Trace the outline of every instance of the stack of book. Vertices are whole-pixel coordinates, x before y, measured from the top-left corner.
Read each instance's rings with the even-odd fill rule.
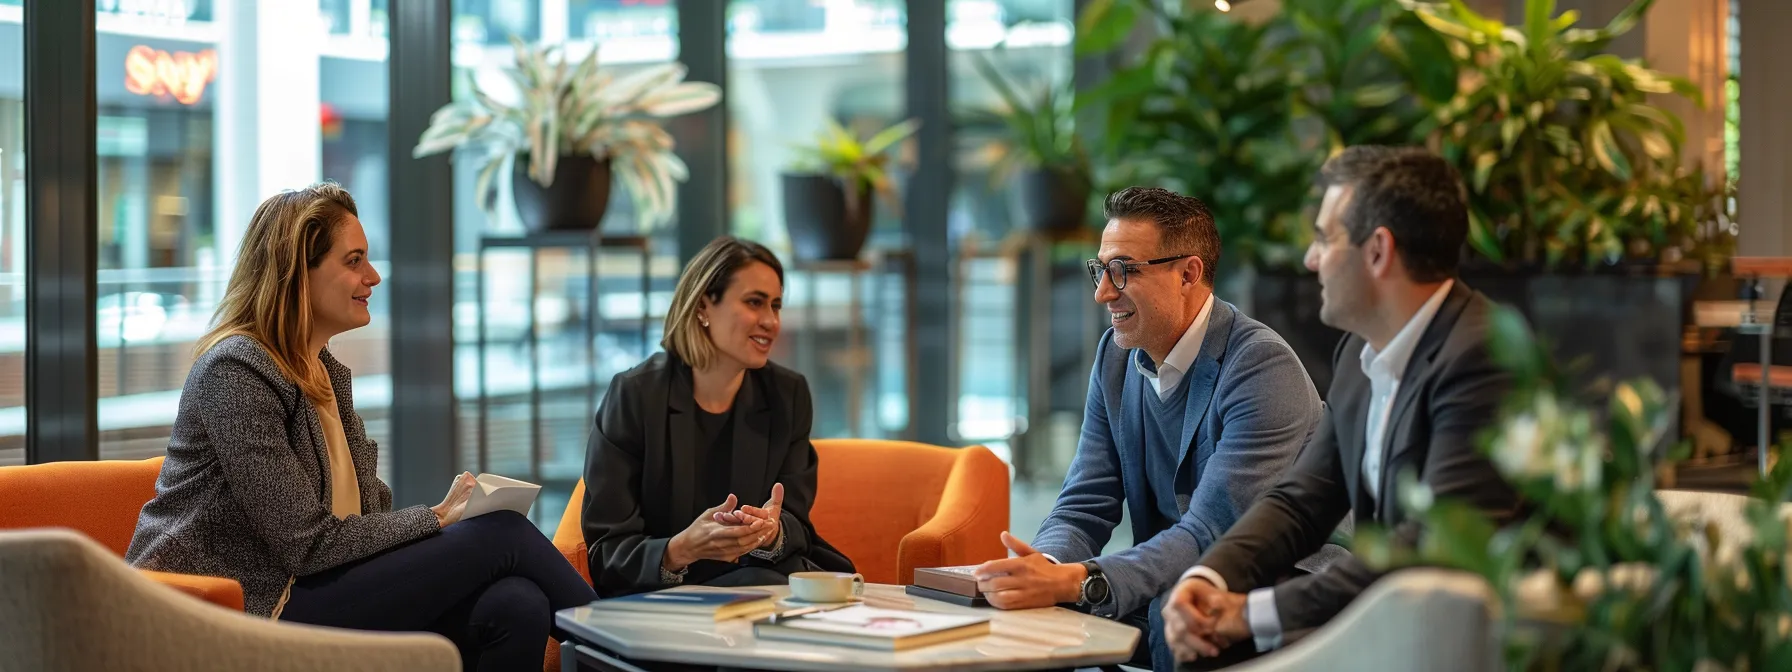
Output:
[[[910,595],[964,606],[989,607],[987,600],[979,589],[974,574],[975,566],[956,566],[951,567],[915,569],[913,585],[906,586],[905,591]]]

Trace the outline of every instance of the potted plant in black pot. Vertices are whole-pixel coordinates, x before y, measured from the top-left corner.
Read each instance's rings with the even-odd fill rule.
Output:
[[[891,177],[887,169],[888,151],[919,128],[919,120],[905,120],[882,130],[863,141],[831,119],[814,145],[796,147],[800,157],[794,166],[781,176],[786,224],[794,255],[801,260],[836,260],[857,258],[868,235],[874,210],[874,197],[881,198],[892,208],[899,207]]]
[[[448,104],[437,111],[413,151],[415,158],[451,150],[478,152],[483,162],[475,184],[482,207],[490,214],[496,203],[497,180],[508,172],[520,219],[531,232],[596,229],[606,212],[613,178],[618,178],[631,195],[644,230],[671,217],[677,182],[687,179],[688,168],[673,151],[674,141],[661,120],[710,108],[720,100],[720,88],[711,83],[683,82],[687,69],[679,62],[650,66],[622,74],[598,67],[596,47],[574,68],[557,56],[557,46],[531,47],[513,38],[517,67],[507,72],[521,99],[514,105],[500,102],[474,84],[472,98]]]
[[[1018,225],[1050,234],[1062,234],[1076,230],[1088,221],[1089,197],[1093,187],[1089,156],[1075,129],[1074,89],[1070,83],[1043,86],[1030,98],[999,72],[986,53],[972,53],[972,64],[1001,99],[1001,107],[975,110],[962,116],[963,124],[1000,127],[1005,142],[998,143],[990,179],[997,184],[1012,182],[1017,189],[1020,205]]]

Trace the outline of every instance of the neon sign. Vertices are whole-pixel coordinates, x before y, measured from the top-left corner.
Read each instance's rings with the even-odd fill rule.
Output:
[[[215,49],[204,49],[198,53],[158,50],[139,44],[128,52],[125,61],[125,87],[132,93],[166,99],[170,97],[186,106],[196,104],[201,98],[207,85],[215,79],[217,67]]]

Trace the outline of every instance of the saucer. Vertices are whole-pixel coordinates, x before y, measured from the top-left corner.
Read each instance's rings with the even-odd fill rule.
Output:
[[[813,602],[801,599],[794,596],[789,596],[778,601],[777,605],[780,607],[791,608],[796,608],[816,606],[826,606],[845,605],[859,603],[864,601],[863,596],[853,596],[846,600],[840,601]]]

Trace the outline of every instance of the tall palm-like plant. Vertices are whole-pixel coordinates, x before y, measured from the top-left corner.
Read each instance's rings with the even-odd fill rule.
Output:
[[[1148,0],[1092,2],[1080,20],[1078,53],[1098,53],[1118,45],[1137,16],[1150,16],[1163,30],[1138,62],[1115,72],[1110,81],[1080,96],[1078,105],[1098,105],[1105,115],[1102,188],[1107,189],[1133,184],[1161,186],[1203,198],[1213,211],[1227,257],[1270,266],[1297,265],[1307,229],[1299,223],[1303,206],[1309,199],[1311,177],[1323,155],[1301,145],[1294,128],[1299,81],[1289,41],[1273,39],[1269,26],[1248,24],[1219,12],[1197,9],[1171,12]]]
[[[529,178],[544,187],[552,185],[560,156],[586,154],[599,161],[608,161],[634,199],[644,227],[665,220],[672,212],[677,182],[688,178],[688,168],[673,151],[675,142],[660,120],[710,108],[720,100],[720,88],[710,83],[682,82],[687,69],[679,62],[650,66],[624,75],[599,67],[596,48],[574,68],[558,57],[558,46],[531,47],[512,37],[517,67],[506,72],[521,98],[517,105],[503,103],[474,84],[471,98],[447,104],[432,115],[431,122],[412,152],[417,158],[451,150],[477,152],[484,163],[475,182],[482,206],[489,211],[495,202],[495,177],[519,157],[526,159]]]
[[[1621,258],[1629,248],[1654,249],[1689,235],[1697,225],[1694,209],[1661,196],[1684,174],[1679,167],[1679,149],[1685,138],[1682,124],[1673,114],[1646,101],[1649,94],[1677,94],[1700,100],[1692,84],[1603,52],[1613,39],[1631,29],[1654,0],[1637,0],[1601,29],[1578,29],[1579,12],[1555,13],[1555,0],[1527,0],[1522,23],[1511,27],[1476,13],[1460,0],[1441,2],[1401,0],[1450,44],[1454,59],[1467,75],[1457,94],[1435,111],[1439,146],[1469,179],[1472,215],[1471,245],[1492,262],[1515,261],[1553,265],[1568,260],[1591,264]]]
[[[1328,153],[1353,145],[1408,145],[1422,143],[1431,129],[1429,106],[1448,101],[1456,92],[1458,71],[1445,42],[1396,0],[1285,0],[1280,18],[1292,26],[1293,51],[1303,75],[1297,99],[1305,111],[1323,120]]]

